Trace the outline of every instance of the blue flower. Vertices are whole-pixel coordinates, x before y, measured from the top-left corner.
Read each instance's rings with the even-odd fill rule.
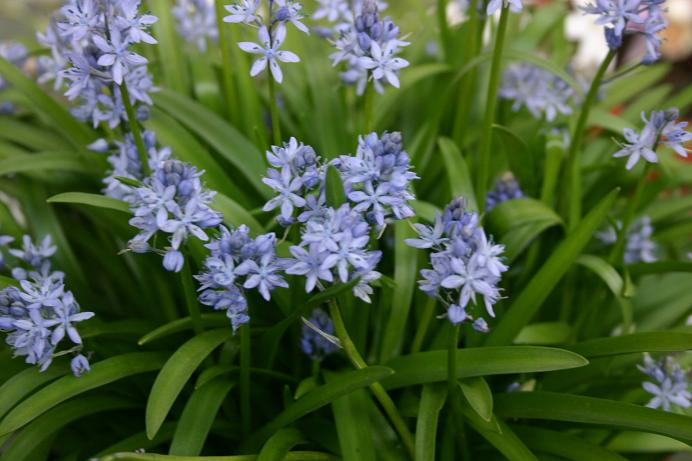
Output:
[[[275,14],[276,20],[283,22],[289,22],[302,32],[309,34],[309,30],[300,20],[305,17],[300,12],[302,5],[297,2],[289,0],[274,0],[278,8]]]
[[[21,249],[10,249],[9,253],[15,257],[25,262],[34,268],[40,268],[48,258],[54,255],[58,247],[52,244],[52,238],[49,234],[45,236],[38,245],[34,244],[30,236],[25,234],[22,239],[22,245]]]
[[[253,63],[249,74],[254,77],[263,71],[269,65],[272,76],[277,83],[282,83],[283,79],[283,73],[278,63],[279,61],[288,63],[299,62],[300,58],[294,53],[289,51],[282,51],[278,49],[283,43],[286,37],[286,29],[283,24],[279,24],[272,32],[271,37],[269,31],[264,25],[260,28],[258,33],[261,44],[250,42],[239,42],[238,45],[243,51],[262,56]]]
[[[639,262],[653,262],[657,260],[656,252],[658,251],[658,245],[652,238],[654,230],[649,216],[643,216],[632,222],[626,233],[625,238],[624,260],[626,264],[631,264]],[[605,231],[601,231],[596,233],[597,238],[606,245],[613,245],[617,240],[617,231],[615,227],[610,226]],[[616,225],[619,230],[622,226],[622,223],[618,221]]]
[[[293,275],[301,275],[306,277],[305,289],[307,293],[312,292],[319,280],[323,280],[327,282],[333,282],[334,279],[330,268],[325,265],[325,259],[329,253],[326,251],[320,251],[317,245],[309,245],[306,251],[305,247],[293,246],[289,249],[294,258],[291,265],[287,267],[286,273]]]
[[[508,172],[496,181],[494,188],[486,194],[485,201],[485,208],[486,212],[489,212],[501,203],[510,200],[522,198],[524,195],[520,187],[518,182],[511,173]]]
[[[140,0],[119,0],[119,7],[122,13],[115,18],[115,24],[118,29],[127,31],[127,37],[131,43],[138,43],[142,42],[150,44],[157,44],[156,39],[150,35],[147,31],[151,26],[158,21],[158,18],[152,15],[139,15],[138,11],[140,4]]]
[[[334,353],[339,349],[338,340],[334,336],[334,328],[333,323],[327,313],[320,309],[314,309],[309,319],[303,319],[304,323],[302,327],[301,344],[302,351],[313,360],[321,361],[328,355]]]
[[[241,3],[225,6],[225,9],[231,14],[223,18],[223,22],[234,23],[241,23],[250,24],[258,20],[257,11],[260,4],[260,0],[240,0]]]
[[[671,411],[673,406],[677,406],[684,409],[692,407],[692,394],[690,390],[687,373],[683,371],[678,363],[670,356],[662,358],[658,361],[654,361],[649,354],[644,354],[644,365],[637,365],[638,369],[649,376],[653,381],[647,381],[642,383],[642,387],[648,392],[654,396],[646,405],[651,408],[661,408],[666,411]]]
[[[147,59],[130,50],[130,41],[124,40],[119,29],[115,28],[110,31],[110,41],[96,34],[93,38],[94,43],[102,52],[97,62],[98,65],[111,68],[113,81],[118,85],[122,84],[124,74],[132,67],[147,64]]]
[[[500,9],[504,7],[509,7],[512,12],[520,12],[523,8],[521,0],[490,0],[487,6],[486,11],[486,15],[491,15]]]
[[[187,42],[195,44],[201,52],[206,51],[207,45],[207,39],[216,42],[218,38],[218,29],[216,21],[216,14],[214,5],[206,0],[177,0],[175,5],[172,11],[175,18],[178,32]]]
[[[90,372],[90,366],[88,358],[81,354],[77,354],[71,361],[70,366],[74,376],[76,377],[80,377],[84,374]]]

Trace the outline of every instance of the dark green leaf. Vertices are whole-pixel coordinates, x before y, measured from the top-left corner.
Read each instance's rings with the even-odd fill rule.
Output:
[[[552,454],[567,459],[575,461],[597,460],[602,461],[626,461],[626,459],[619,455],[600,446],[583,439],[570,434],[536,427],[522,426],[512,426],[512,428],[521,439],[525,443],[532,449],[536,451]]]
[[[28,173],[47,170],[52,171],[67,171],[83,173],[92,173],[95,171],[87,165],[83,160],[78,157],[61,152],[45,152],[29,155],[14,156],[0,160],[0,176],[17,173]]]
[[[283,461],[290,450],[290,449],[299,444],[305,442],[303,435],[296,428],[283,428],[270,437],[264,445],[257,458],[257,461]]]
[[[85,205],[119,211],[125,213],[131,214],[129,206],[126,202],[114,198],[101,195],[78,192],[68,192],[64,193],[58,194],[47,199],[47,203],[68,203]]]
[[[327,205],[335,209],[339,208],[343,204],[347,201],[344,189],[344,187],[340,172],[335,166],[330,165],[327,167],[326,184],[326,201]]]
[[[585,357],[590,358],[601,357],[634,353],[651,352],[669,352],[684,351],[692,349],[692,333],[668,331],[663,332],[645,332],[613,337],[601,338],[595,339],[569,346],[567,348]]]
[[[528,325],[521,330],[513,342],[516,344],[546,345],[556,345],[565,344],[569,339],[571,332],[571,328],[569,324],[562,322],[542,322]]]
[[[192,321],[190,316],[178,319],[161,326],[151,331],[140,338],[138,342],[140,346],[144,345],[148,343],[176,333],[190,329],[192,329]],[[217,326],[230,325],[230,322],[225,314],[221,313],[206,313],[201,315],[202,325],[206,327],[213,326]]]
[[[440,412],[446,400],[447,394],[447,389],[446,385],[436,384],[427,384],[423,386],[420,401],[415,435],[416,437],[415,443],[416,455],[416,461],[435,461],[435,456],[437,431]]]
[[[0,386],[0,418],[4,416],[9,410],[20,402],[38,388],[55,379],[64,375],[67,371],[67,367],[54,364],[42,373],[35,367],[28,368],[10,378]]]
[[[225,195],[219,193],[214,198],[212,202],[212,207],[217,210],[223,213],[224,223],[231,226],[236,227],[243,225],[248,226],[253,233],[259,234],[264,233],[264,228],[248,211],[236,202]]]

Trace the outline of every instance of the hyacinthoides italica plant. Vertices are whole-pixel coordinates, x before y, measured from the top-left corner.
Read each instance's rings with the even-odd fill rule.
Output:
[[[71,0],[57,13],[36,46],[0,45],[0,326],[8,348],[0,352],[0,457],[7,460],[86,459],[143,461],[218,458],[229,461],[259,458],[314,460],[545,458],[621,459],[617,452],[658,449],[635,457],[654,460],[690,441],[689,331],[689,264],[687,175],[679,158],[687,156],[690,138],[685,121],[689,103],[684,91],[645,108],[646,98],[626,104],[622,114],[603,114],[622,96],[651,84],[645,67],[630,66],[607,77],[605,66],[585,97],[580,94],[581,68],[567,63],[559,27],[546,34],[544,26],[568,13],[561,3],[546,9],[519,0],[398,2],[326,0],[312,2],[201,0]],[[626,48],[631,37],[645,40],[647,64],[657,59],[664,1],[620,0],[590,3],[584,12],[597,15],[610,48]],[[267,124],[258,123],[246,104],[256,90],[247,74],[268,79]],[[571,183],[558,181],[563,156],[581,168],[563,167],[584,189],[576,203],[594,205],[584,216],[569,206]],[[632,170],[639,180],[624,208],[614,207],[613,188]],[[169,69],[191,73],[190,88],[168,89]],[[640,165],[643,159],[665,191],[659,195]],[[445,7],[458,4],[467,13],[457,24]],[[52,152],[69,144],[81,152]],[[602,124],[608,134],[585,129]]]

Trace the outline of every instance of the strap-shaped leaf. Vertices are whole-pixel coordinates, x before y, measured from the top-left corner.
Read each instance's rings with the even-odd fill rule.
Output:
[[[669,436],[686,443],[692,443],[692,417],[653,409],[633,404],[598,398],[560,393],[546,392],[517,392],[513,393],[495,395],[496,414],[506,417],[540,419],[602,425],[650,432]]]
[[[232,331],[229,327],[207,331],[192,338],[185,343],[168,359],[158,375],[153,385],[147,402],[145,419],[146,423],[147,436],[151,439],[155,436],[163,423],[177,397],[194,372],[210,353],[223,343],[232,337]]]
[[[571,434],[535,427],[517,425],[512,427],[516,434],[532,449],[536,451],[555,455],[567,459],[575,461],[593,460],[606,461],[626,461],[626,458],[595,444]]]
[[[270,437],[264,445],[257,458],[257,461],[283,461],[291,448],[305,441],[303,436],[300,431],[294,428],[283,428]]]
[[[44,152],[29,155],[13,156],[4,159],[0,161],[0,176],[9,174],[51,171],[66,171],[82,173],[95,173],[95,170],[88,165],[79,157],[63,152]]]
[[[587,214],[577,226],[553,252],[549,258],[511,305],[498,324],[490,333],[486,341],[486,345],[497,346],[511,343],[522,328],[528,323],[592,237],[611,208],[620,189],[615,189]]]
[[[568,369],[587,365],[588,361],[584,357],[563,349],[535,346],[508,346],[458,349],[456,354],[457,366],[457,378],[465,378],[479,376],[549,371]],[[447,352],[443,350],[438,350],[419,353],[398,357],[390,361],[385,365],[397,372],[382,382],[384,388],[397,388],[420,384],[444,381],[447,379]]]
[[[692,349],[692,333],[671,331],[659,332],[644,332],[614,337],[600,338],[587,341],[566,347],[571,350],[585,357],[592,358],[635,353],[650,352],[669,352],[686,351]]]
[[[28,368],[10,378],[0,386],[0,417],[4,416],[8,410],[17,404],[36,389],[66,374],[68,368],[63,365],[58,364],[54,364],[42,373],[35,367]]]
[[[68,192],[64,193],[58,194],[47,199],[47,203],[63,203],[78,204],[119,211],[125,213],[131,214],[129,206],[126,202],[114,198],[96,194],[77,192]]]
[[[60,403],[75,396],[126,377],[159,369],[164,362],[165,354],[150,352],[138,352],[136,353],[124,354],[101,361],[92,365],[91,371],[78,378],[71,375],[65,376],[53,382],[40,390],[15,407],[4,419],[0,425],[0,435],[6,434],[22,427],[39,416]]]
[[[469,169],[465,159],[456,144],[450,138],[439,138],[438,143],[445,166],[451,194],[455,197],[464,197],[467,201],[468,210],[478,211],[475,195]]]
[[[418,412],[415,437],[416,461],[434,461],[435,457],[437,430],[440,412],[446,400],[447,394],[447,389],[446,385],[438,384],[425,384],[423,388]]]

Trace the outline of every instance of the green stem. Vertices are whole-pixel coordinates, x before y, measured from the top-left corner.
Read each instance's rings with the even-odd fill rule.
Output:
[[[224,8],[225,0],[215,0],[216,21],[217,25],[219,42],[218,46],[221,52],[222,74],[222,80],[224,91],[226,98],[226,108],[228,120],[233,124],[235,118],[235,114],[234,110],[237,106],[237,100],[235,88],[233,80],[233,76],[230,52],[230,43],[226,24],[222,21],[225,15]]]
[[[199,334],[204,330],[199,305],[197,298],[190,267],[190,262],[188,257],[188,261],[185,261],[181,273],[181,279],[184,295],[185,302],[191,319],[193,330],[195,334]]]
[[[418,328],[415,334],[410,351],[412,354],[420,351],[431,321],[435,311],[436,300],[430,297],[424,307],[424,310],[418,324]]]
[[[364,95],[364,124],[363,135],[371,132],[373,128],[374,110],[374,104],[375,92],[374,85],[368,84]]]
[[[567,215],[568,229],[571,230],[577,225],[581,217],[581,177],[579,155],[591,108],[596,100],[601,83],[606,72],[610,64],[617,54],[616,50],[611,50],[605,58],[598,70],[592,82],[589,90],[582,105],[579,117],[573,133],[570,140],[570,144],[567,157],[566,172],[566,180],[567,186],[564,190],[567,196],[565,201],[568,205]]]
[[[241,419],[241,425],[244,436],[249,435],[251,428],[251,405],[250,390],[251,382],[250,378],[251,370],[251,333],[249,324],[245,324],[240,327],[240,397]]]
[[[142,137],[138,121],[137,121],[135,112],[131,102],[129,92],[125,81],[123,81],[120,87],[121,91],[121,95],[128,119],[130,129],[133,135],[134,139],[142,166],[142,170],[145,176],[149,176],[151,172],[149,165],[148,156]]]
[[[438,26],[440,33],[441,46],[440,48],[444,59],[448,61],[450,59],[448,47],[450,42],[450,34],[447,19],[446,8],[447,10],[447,0],[437,0],[437,18]]]
[[[448,396],[451,402],[455,398],[458,387],[457,381],[456,364],[456,352],[459,339],[460,326],[459,324],[453,325],[450,331],[450,335],[448,347],[448,368],[447,372]]]
[[[273,141],[275,145],[280,146],[282,141],[280,122],[277,100],[276,99],[275,83],[271,75],[268,78],[270,105],[270,112],[272,129],[273,137]]]
[[[370,385],[369,388],[382,407],[384,411],[389,418],[404,444],[412,459],[415,459],[415,450],[414,439],[407,426],[391,398],[380,383],[377,382]],[[334,298],[329,301],[330,315],[334,325],[335,331],[347,356],[356,369],[360,369],[367,368],[367,364],[358,351],[350,337],[347,330],[337,302]]]
[[[622,220],[622,225],[617,231],[617,240],[609,256],[609,263],[617,265],[624,264],[623,258],[624,256],[624,250],[626,243],[627,232],[633,220],[636,211],[646,186],[648,174],[651,168],[651,164],[647,162],[643,172],[637,183],[633,196],[628,201]]]
[[[465,127],[467,126],[472,107],[471,101],[473,98],[473,90],[475,86],[477,72],[476,67],[463,77],[459,87],[459,97],[452,135],[458,146],[462,147],[464,135],[466,132]],[[479,55],[481,48],[481,41],[478,36],[478,30],[480,23],[477,7],[479,0],[472,0],[467,11],[469,12],[469,23],[467,47],[472,51],[465,62],[470,62]]]
[[[498,90],[500,82],[503,50],[507,27],[508,23],[509,11],[508,7],[504,7],[501,12],[493,54],[486,103],[486,108],[481,135],[481,142],[479,151],[478,170],[478,179],[476,187],[477,199],[479,210],[484,210],[485,193],[489,177],[492,136],[492,126],[495,118],[495,114]]]

